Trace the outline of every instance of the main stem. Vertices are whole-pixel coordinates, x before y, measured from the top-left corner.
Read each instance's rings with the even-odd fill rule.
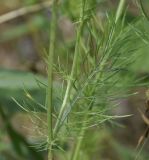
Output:
[[[48,133],[48,142],[49,146],[48,151],[48,160],[53,160],[52,144],[53,138],[53,134],[52,117],[52,84],[53,78],[52,74],[53,68],[52,70],[53,66],[53,58],[55,50],[56,31],[56,16],[57,8],[56,10],[57,6],[57,0],[55,0],[53,1],[52,10],[52,14],[50,28],[50,42],[49,47],[48,64],[48,84],[46,98],[47,114]]]
[[[83,140],[83,139],[85,135],[86,129],[87,128],[86,123],[85,123],[88,118],[88,117],[87,113],[84,117],[84,123],[82,125],[81,130],[77,139],[76,145],[73,152],[71,158],[69,159],[74,160],[78,160],[80,150]],[[125,1],[126,0],[120,0],[119,5],[117,9],[117,10],[115,18],[115,22],[116,24],[119,19],[122,13],[124,7]],[[101,70],[103,69],[107,59],[108,58],[104,59],[102,64],[100,66]],[[98,81],[98,80],[102,78],[102,73],[101,71],[96,80]],[[94,103],[94,101],[91,105],[92,106],[88,108],[91,109],[92,109],[92,107]],[[92,93],[94,93],[95,89],[94,87]],[[112,28],[112,35],[113,37],[113,32],[114,32]]]
[[[83,125],[81,128],[81,130],[78,138],[77,139],[77,143],[74,151],[72,155],[71,160],[77,160],[78,159],[78,155],[79,155],[82,142],[85,134],[86,128],[85,129],[86,125],[84,122]],[[87,117],[86,115],[84,119],[85,119],[86,121]]]
[[[77,64],[78,64],[79,48],[81,35],[83,27],[84,21],[84,10],[85,2],[83,4],[82,10],[80,16],[80,23],[77,33],[77,35],[75,49],[73,61],[73,63],[70,76],[69,80],[67,82],[67,86],[65,94],[61,108],[58,116],[54,130],[54,135],[55,137],[58,132],[62,124],[60,124],[64,122],[62,122],[62,118],[67,107],[68,102],[70,93],[72,88],[72,84],[74,77],[76,73]],[[81,1],[86,1],[87,0],[83,0]]]

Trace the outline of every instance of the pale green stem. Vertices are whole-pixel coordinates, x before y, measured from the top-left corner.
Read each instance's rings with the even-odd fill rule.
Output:
[[[52,67],[53,69],[53,58],[55,50],[56,31],[56,19],[57,15],[56,17],[57,11],[57,0],[54,0],[53,2],[52,9],[52,13],[50,28],[50,38],[48,61],[48,84],[46,98],[47,114],[48,133],[48,142],[49,146],[48,151],[48,160],[53,160],[52,144],[53,138],[53,134],[52,117],[52,84],[53,78],[52,74],[53,70]]]
[[[77,139],[77,141],[74,152],[72,154],[71,160],[77,160],[80,152],[80,150],[82,143],[86,130],[85,126],[86,128],[86,123],[83,123],[83,127],[82,125],[81,130]],[[85,121],[87,118],[87,116],[85,116],[84,119]]]
[[[83,140],[83,139],[85,135],[85,133],[87,129],[86,122],[88,118],[87,114],[85,117],[84,115],[84,124],[83,124],[79,135],[77,139],[76,145],[73,152],[71,159],[72,160],[78,160],[79,154]],[[125,0],[120,0],[120,1],[116,14],[115,23],[117,22],[121,15],[124,7],[124,4]],[[104,67],[108,57],[108,54],[102,62],[100,66],[101,71]],[[111,41],[113,36],[114,30],[113,28],[111,31],[111,36],[109,42],[107,43],[107,47],[105,48],[105,52],[107,51],[109,44]],[[97,78],[96,80],[98,81],[98,80],[102,78],[102,72],[100,72],[100,73]],[[92,93],[95,91],[95,88],[93,88]],[[93,106],[94,101],[92,104]],[[90,110],[90,107],[89,108]]]
[[[60,128],[62,121],[61,123],[62,119],[62,118],[64,114],[64,113],[66,110],[69,98],[72,87],[72,83],[74,79],[74,75],[75,77],[78,61],[79,52],[80,40],[82,31],[84,23],[84,7],[82,7],[82,9],[80,17],[80,23],[77,33],[77,35],[75,49],[73,61],[73,63],[70,76],[69,80],[67,82],[67,86],[65,94],[61,108],[58,116],[54,130],[54,135],[55,137],[58,132]]]
[[[115,21],[116,24],[118,20],[122,14],[124,8],[125,2],[127,0],[120,0],[116,14]]]

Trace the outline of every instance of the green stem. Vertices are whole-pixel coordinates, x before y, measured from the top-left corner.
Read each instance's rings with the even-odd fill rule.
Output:
[[[72,84],[74,77],[75,76],[78,62],[79,50],[81,35],[84,23],[84,11],[85,1],[87,0],[81,0],[84,2],[82,3],[83,5],[80,16],[80,23],[77,33],[77,35],[75,49],[74,55],[72,68],[71,71],[70,77],[67,83],[67,86],[65,94],[61,108],[58,116],[54,130],[54,135],[55,137],[58,132],[60,128],[62,122],[62,118],[67,107],[68,102],[70,93],[72,88]]]
[[[54,0],[53,3],[52,10],[52,14],[50,28],[50,42],[49,47],[48,64],[48,84],[46,98],[47,114],[48,133],[48,142],[49,146],[48,151],[48,160],[53,160],[52,144],[53,138],[53,134],[52,117],[52,84],[53,78],[52,74],[53,70],[53,58],[55,50],[56,31],[56,26],[57,4],[57,0]]]
[[[83,120],[83,124],[82,124],[80,132],[78,137],[77,140],[74,150],[70,159],[71,160],[78,160],[80,150],[85,134],[85,133],[87,129],[86,130],[87,126],[86,122],[88,119],[88,111],[87,111],[84,115]],[[87,110],[91,110],[93,105],[94,105],[94,101],[90,102],[88,109],[89,107],[89,109]],[[93,93],[95,91],[95,87],[94,89]]]
[[[79,154],[83,140],[84,137],[87,129],[86,129],[87,127],[85,122],[87,121],[88,117],[87,113],[84,117],[83,123],[81,129],[80,134],[79,132],[79,137],[77,139],[76,145],[73,152],[71,159],[72,160],[78,160]],[[124,4],[125,0],[120,0],[119,5],[117,10],[115,20],[115,22],[116,24],[121,15],[124,7]],[[106,57],[100,65],[100,69],[102,70],[104,68],[106,61],[108,57],[108,54]],[[106,53],[107,50],[110,42],[111,42],[113,35],[115,27],[114,30],[112,27],[111,36],[111,37],[109,41],[105,50]],[[101,73],[97,76],[96,81],[98,82],[99,79],[102,79],[102,72],[99,72]],[[89,110],[93,108],[92,107],[94,103],[94,101],[91,105],[91,107],[89,107]],[[94,93],[96,88],[94,87],[91,94]]]
[[[125,2],[125,0],[120,0],[117,10],[115,19],[115,23],[117,23],[118,20],[122,14],[124,8]]]
[[[77,139],[77,141],[74,152],[72,154],[71,160],[78,160],[78,158],[81,146],[83,140],[86,130],[86,123],[83,123],[83,127],[82,125],[81,130]],[[88,119],[87,118],[87,117],[85,114],[84,120]]]

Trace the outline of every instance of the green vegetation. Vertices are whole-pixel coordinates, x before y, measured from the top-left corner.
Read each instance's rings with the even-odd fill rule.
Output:
[[[0,70],[0,104],[0,115],[4,124],[5,129],[0,132],[0,139],[5,136],[7,131],[11,144],[4,146],[4,142],[0,143],[0,160],[6,159],[27,160],[33,159],[64,160],[94,160],[108,158],[112,160],[134,159],[145,160],[149,158],[146,151],[139,148],[135,151],[135,146],[128,146],[124,145],[112,135],[116,129],[121,130],[119,121],[133,117],[132,113],[124,114],[123,112],[119,114],[113,111],[124,106],[123,101],[128,101],[129,98],[135,97],[138,93],[135,89],[148,88],[148,64],[146,56],[149,42],[148,34],[148,15],[141,0],[138,4],[139,11],[142,15],[131,19],[128,14],[127,1],[121,0],[116,5],[116,10],[102,11],[105,2],[98,0],[94,1],[90,0],[66,0],[62,1],[54,0],[51,6],[50,11],[46,19],[43,13],[34,14],[28,18],[29,27],[24,23],[19,26],[10,28],[7,32],[2,33],[3,37],[0,38],[0,42],[4,43],[22,36],[27,33],[32,33],[32,40],[35,40],[36,51],[41,54],[46,66],[46,75],[35,74],[35,76],[29,72],[24,71],[15,71],[3,69]],[[15,128],[11,122],[14,115],[20,114],[20,112],[28,116],[35,128],[32,134],[34,138],[30,139],[26,136],[19,133]],[[33,5],[37,3],[36,1],[26,1],[25,5],[28,7],[28,3]],[[65,35],[66,30],[70,30],[71,34]],[[44,36],[44,42],[41,42],[40,35]],[[45,51],[41,50],[41,45],[45,45]],[[4,152],[10,150],[10,155]],[[29,124],[28,128],[33,129]],[[49,33],[47,36],[44,32]],[[60,23],[64,18],[64,22]]]

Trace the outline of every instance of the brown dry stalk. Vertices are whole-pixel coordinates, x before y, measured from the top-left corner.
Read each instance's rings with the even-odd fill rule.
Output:
[[[51,7],[52,1],[47,1],[45,2],[39,3],[31,6],[27,6],[13,11],[11,11],[5,14],[1,15],[0,16],[0,24],[7,22],[13,19],[17,18],[21,16],[23,16],[30,13],[36,12],[43,9],[44,8],[48,8],[50,5]]]
[[[146,105],[147,103],[147,107],[145,113],[143,113],[139,108],[139,111],[143,120],[146,125],[146,128],[144,132],[140,137],[138,141],[137,148],[142,144],[144,143],[142,142],[144,142],[147,137],[148,139],[149,129],[149,118],[147,112],[148,114],[149,108],[149,102],[148,99]]]

